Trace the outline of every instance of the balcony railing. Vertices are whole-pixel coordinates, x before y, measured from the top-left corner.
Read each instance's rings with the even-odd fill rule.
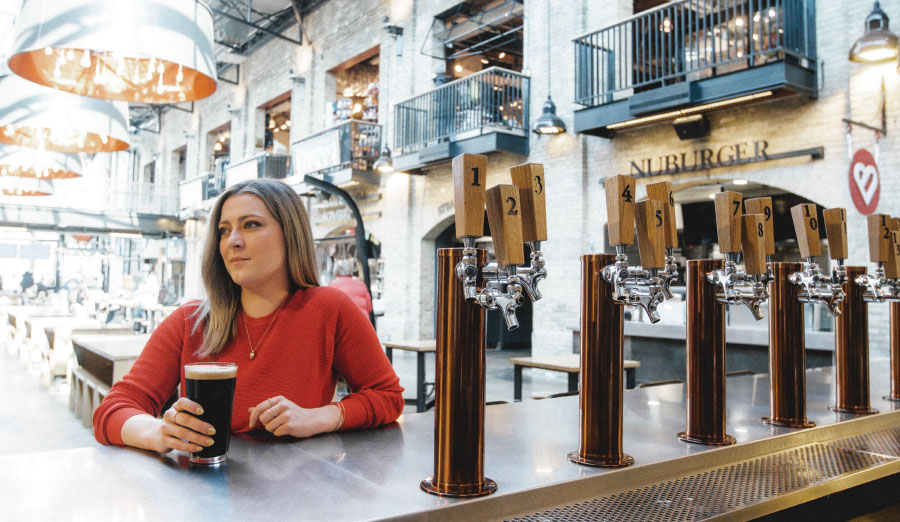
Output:
[[[225,187],[225,174],[213,173],[206,173],[181,182],[179,186],[179,206],[181,210],[193,208],[199,208],[203,202],[216,197],[224,191]]]
[[[395,150],[398,155],[413,153],[430,145],[454,138],[459,139],[500,130],[527,136],[529,125],[528,113],[529,101],[529,77],[498,67],[492,67],[480,72],[444,85],[395,105]]]
[[[348,169],[371,171],[373,163],[378,159],[381,148],[381,125],[355,120],[349,120],[335,126],[302,138],[292,143],[291,148],[293,165],[292,174],[301,176],[310,175],[321,177],[336,171]]]
[[[277,154],[265,152],[238,162],[230,164],[225,168],[225,186],[229,187],[245,180],[265,178],[282,179],[289,175],[289,169],[290,157],[285,154]]]
[[[815,7],[814,0],[684,0],[665,4],[651,11],[642,13],[616,24],[575,39],[576,91],[575,102],[590,107],[602,105],[641,91],[683,81],[692,81],[784,60],[801,63],[805,60],[814,61],[816,52],[814,17]]]

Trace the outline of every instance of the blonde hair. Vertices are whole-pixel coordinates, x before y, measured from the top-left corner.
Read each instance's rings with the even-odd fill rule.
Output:
[[[254,179],[238,183],[221,194],[210,213],[208,230],[202,258],[201,274],[207,297],[191,316],[196,317],[193,332],[203,323],[203,342],[196,355],[203,358],[218,354],[237,331],[237,314],[240,307],[241,288],[230,278],[219,250],[219,223],[224,202],[229,198],[241,194],[251,194],[260,198],[269,212],[281,226],[286,253],[286,260],[292,292],[299,288],[319,287],[312,233],[308,217],[299,195],[285,183],[271,179]]]

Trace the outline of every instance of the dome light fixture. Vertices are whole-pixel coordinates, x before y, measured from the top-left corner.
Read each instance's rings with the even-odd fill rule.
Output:
[[[535,133],[543,135],[552,135],[566,133],[566,127],[564,122],[556,113],[556,107],[549,94],[547,99],[543,106],[542,114],[535,123],[532,129]]]
[[[889,30],[889,19],[877,0],[872,11],[865,20],[865,33],[852,46],[849,53],[849,60],[856,62],[871,64],[887,62],[898,58],[898,37]]]
[[[12,146],[0,146],[0,176],[12,176],[39,179],[70,179],[82,177],[83,163],[82,158],[78,156],[56,152],[41,151],[27,148]]]
[[[175,103],[195,100],[209,96],[216,90],[216,66],[213,45],[213,14],[201,0],[25,0],[19,15],[13,50],[8,61],[9,68],[21,77],[39,84],[82,96],[140,103]]]
[[[385,145],[378,158],[373,164],[373,169],[378,172],[383,173],[389,173],[394,171],[390,149]]]

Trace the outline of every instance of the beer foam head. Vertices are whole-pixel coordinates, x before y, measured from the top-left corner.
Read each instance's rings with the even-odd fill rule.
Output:
[[[187,379],[200,380],[214,380],[235,378],[237,371],[237,365],[232,363],[218,364],[201,363],[197,364],[191,364],[185,365],[185,376]]]

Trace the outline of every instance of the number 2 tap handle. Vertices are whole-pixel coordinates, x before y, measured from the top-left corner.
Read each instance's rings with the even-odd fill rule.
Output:
[[[741,210],[742,194],[735,192],[729,191],[725,192],[716,193],[714,198],[717,228],[717,232],[720,252],[724,254],[741,252],[741,244],[742,230],[741,226],[742,214]]]
[[[775,253],[774,238],[774,225],[773,218],[772,201],[770,197],[761,197],[744,201],[744,206],[747,214],[763,214],[763,231],[765,242],[765,256],[773,256]]]
[[[525,242],[547,241],[546,207],[545,198],[545,180],[543,164],[529,163],[512,167],[510,171],[513,183],[519,188],[520,195],[522,226],[522,237]]]
[[[498,266],[520,265],[524,263],[520,194],[519,188],[514,185],[497,185],[488,190],[486,194],[487,211],[494,248]]]
[[[664,228],[665,220],[664,215],[666,203],[655,199],[647,199],[636,204],[635,215],[641,264],[644,269],[661,269],[665,268],[664,241],[665,237]]]
[[[633,245],[634,235],[634,212],[636,185],[634,176],[617,175],[605,179],[606,198],[608,219],[609,241],[611,246]]]
[[[802,258],[806,259],[821,255],[821,246],[819,236],[819,225],[817,215],[817,205],[811,204],[798,204],[791,208],[791,213],[799,248]]]
[[[846,223],[846,212],[844,208],[832,208],[823,210],[823,215],[825,224],[826,236],[828,240],[829,252],[829,257],[834,260],[844,260],[848,258],[847,228]]]
[[[452,168],[454,192],[456,237],[460,239],[466,237],[476,238],[483,236],[485,200],[485,184],[487,160],[486,155],[462,154],[452,159]]]
[[[762,274],[767,272],[766,259],[766,251],[765,214],[743,214],[742,231],[742,249],[745,266],[745,273],[752,275]]]
[[[675,206],[673,192],[673,187],[671,182],[666,181],[650,184],[646,187],[648,198],[654,200],[664,202],[663,213],[664,242],[665,248],[673,248],[677,247],[677,233],[675,217]]]
[[[891,240],[890,229],[892,225],[892,219],[886,214],[872,214],[867,217],[868,225],[868,235],[870,255],[870,261],[877,263],[884,263],[888,261],[888,255],[890,254]]]

